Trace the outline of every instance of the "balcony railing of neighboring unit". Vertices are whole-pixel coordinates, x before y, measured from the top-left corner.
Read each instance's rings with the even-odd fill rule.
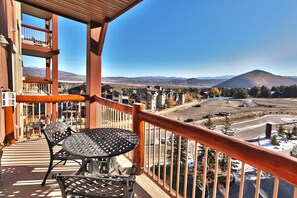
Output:
[[[23,80],[23,94],[28,95],[50,95],[51,93],[51,86],[52,82],[50,80],[38,78],[25,78],[27,79]]]
[[[44,47],[51,47],[51,43],[52,33],[51,31],[47,29],[39,28],[32,26],[24,24],[22,24],[22,42],[28,44],[32,45],[36,45]]]
[[[68,123],[74,129],[78,131],[85,128],[85,97],[77,95],[69,95],[49,96],[27,95],[18,95],[16,99],[20,106],[22,114],[20,118],[20,137],[32,137],[41,135],[41,131],[45,126],[46,124],[57,121],[64,121]],[[56,111],[53,112],[52,108],[53,104],[56,104]],[[57,119],[52,121],[53,114],[56,114]]]
[[[131,118],[133,121],[133,130],[138,133],[140,139],[138,147],[134,151],[134,158],[142,168],[143,172],[160,186],[165,191],[172,196],[181,197],[217,197],[215,196],[228,197],[234,195],[239,197],[252,196],[257,197],[264,191],[268,197],[277,197],[284,193],[290,197],[297,197],[297,170],[296,172],[297,163],[296,159],[277,152],[266,149],[229,136],[224,135],[204,128],[181,122],[147,112],[140,105],[134,104],[133,107],[117,103],[110,100],[103,99],[99,97],[92,98],[101,105],[103,126],[115,127],[128,126],[131,130]],[[129,115],[128,120],[121,115]]]

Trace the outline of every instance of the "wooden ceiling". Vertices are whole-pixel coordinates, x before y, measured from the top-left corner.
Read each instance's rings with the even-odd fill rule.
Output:
[[[81,22],[86,23],[93,21],[97,22],[101,24],[104,22],[109,22],[113,20],[143,0],[16,0],[18,1],[37,8],[68,18]]]

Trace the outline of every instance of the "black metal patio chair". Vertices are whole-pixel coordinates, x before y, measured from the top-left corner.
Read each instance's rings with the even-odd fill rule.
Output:
[[[67,153],[62,149],[61,148],[58,152],[54,152],[54,147],[57,146],[62,146],[61,141],[62,141],[69,136],[74,132],[65,122],[54,122],[50,124],[41,132],[44,134],[47,141],[50,153],[50,162],[48,168],[48,170],[45,176],[41,185],[44,186],[46,182],[48,176],[52,169],[56,166],[62,162],[66,163],[67,160],[72,160],[80,164],[78,160],[80,159]],[[59,162],[54,165],[53,164],[54,159],[55,160],[60,160]]]
[[[61,190],[62,196],[64,198],[66,198],[68,195],[76,197],[76,196],[81,197],[90,197],[95,198],[100,197],[107,197],[111,198],[113,197],[117,197],[133,198],[135,189],[135,173],[136,167],[134,163],[130,171],[130,175],[110,176],[101,176],[95,177],[74,175],[64,176],[59,173],[53,174],[53,178],[56,178]]]

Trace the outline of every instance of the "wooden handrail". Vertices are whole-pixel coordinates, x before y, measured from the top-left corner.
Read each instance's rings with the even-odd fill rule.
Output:
[[[128,105],[123,104],[110,100],[100,97],[96,95],[94,96],[92,96],[90,100],[92,102],[98,102],[98,103],[109,107],[125,113],[128,114],[132,114],[132,107]]]
[[[36,30],[48,33],[52,33],[53,32],[47,29],[40,28],[33,26],[32,26],[25,24],[21,24],[22,27],[24,27]]]
[[[53,82],[51,80],[39,78],[25,78],[23,81],[23,83],[30,83],[45,84],[50,84]]]
[[[210,147],[220,152],[224,153],[233,158],[235,158],[250,165],[274,175],[296,186],[297,186],[297,174],[296,170],[297,164],[297,159],[256,145],[251,144],[233,137],[227,136],[214,131],[209,130],[204,128],[181,122],[168,118],[157,115],[152,113],[141,111],[137,117],[141,120],[162,128],[169,131],[200,143]]]
[[[78,95],[65,95],[49,96],[31,95],[17,95],[16,98],[16,102],[22,103],[20,102],[26,103],[30,102],[31,103],[51,103],[69,101],[86,101],[86,99],[84,96]]]

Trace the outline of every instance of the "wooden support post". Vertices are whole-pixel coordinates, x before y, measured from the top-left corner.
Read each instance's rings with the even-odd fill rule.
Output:
[[[134,150],[133,162],[136,163],[137,167],[137,169],[136,174],[139,175],[143,173],[144,167],[144,160],[145,136],[145,132],[144,121],[141,121],[138,116],[140,111],[144,111],[145,109],[145,105],[141,103],[134,103],[132,108],[133,124],[133,132],[134,132],[138,135],[139,139],[139,143],[137,147]]]
[[[102,68],[102,52],[106,33],[108,25],[108,23],[104,23],[101,25],[95,22],[91,21],[88,25],[87,34],[87,93],[90,98],[96,95],[101,96],[101,90]],[[97,103],[89,101],[86,104],[86,128],[93,128],[100,127],[101,119],[101,111]]]
[[[13,107],[11,106],[7,107],[5,107],[5,135],[4,144],[8,146],[9,145],[14,144],[15,140],[14,131],[14,126],[13,111]]]
[[[52,57],[52,95],[58,95],[58,54],[54,54]],[[58,50],[58,16],[53,14],[52,17],[52,51]],[[52,108],[52,121],[55,122],[57,118],[57,104],[55,103],[53,103]]]

